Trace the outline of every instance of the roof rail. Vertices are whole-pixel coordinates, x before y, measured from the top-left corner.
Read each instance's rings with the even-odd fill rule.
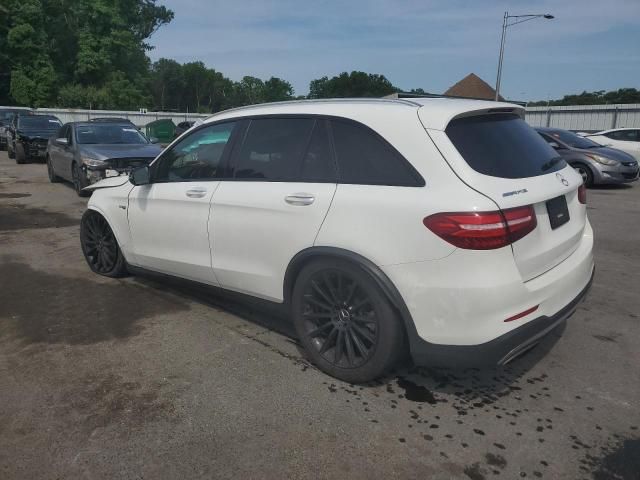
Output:
[[[415,107],[420,107],[421,105],[408,99],[400,98],[386,98],[364,97],[357,97],[355,98],[337,98],[315,99],[305,99],[274,102],[256,104],[237,107],[213,113],[211,116],[216,116],[225,113],[257,108],[286,105],[290,105],[310,103],[318,104],[319,103],[357,103],[364,104],[369,103],[373,104],[380,103],[387,103],[398,104]]]

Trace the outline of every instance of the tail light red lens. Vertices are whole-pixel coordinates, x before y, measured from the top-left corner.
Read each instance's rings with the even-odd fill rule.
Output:
[[[487,212],[474,212],[442,213],[431,215],[423,220],[424,225],[441,238],[457,247],[465,249],[484,250],[497,249],[508,245],[522,238],[535,229],[538,222],[532,205],[499,211]]]
[[[581,204],[586,204],[587,202],[587,194],[586,187],[583,183],[578,189],[578,199]]]

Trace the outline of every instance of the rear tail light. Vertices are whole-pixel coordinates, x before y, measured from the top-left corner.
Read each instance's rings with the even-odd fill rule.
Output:
[[[584,204],[588,203],[587,202],[587,196],[586,187],[583,183],[578,189],[578,197],[579,203]]]
[[[441,238],[455,246],[463,249],[486,250],[501,248],[521,239],[536,228],[538,222],[532,205],[499,211],[482,212],[438,213],[425,218],[422,223],[430,230]]]

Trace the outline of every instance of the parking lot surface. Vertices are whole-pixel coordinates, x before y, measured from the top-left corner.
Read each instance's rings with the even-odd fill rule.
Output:
[[[640,479],[640,186],[588,190],[588,212],[596,234],[596,277],[590,294],[562,332],[555,332],[544,343],[503,369],[457,371],[404,366],[373,385],[348,385],[325,375],[304,361],[286,320],[266,304],[244,302],[208,289],[151,277],[107,279],[89,272],[79,248],[79,219],[87,204],[66,184],[49,184],[44,164],[17,165],[0,151],[0,478],[383,478],[465,478]]]

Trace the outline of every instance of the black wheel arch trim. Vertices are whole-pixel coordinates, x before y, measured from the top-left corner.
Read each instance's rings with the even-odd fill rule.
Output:
[[[393,283],[380,267],[365,257],[352,251],[336,247],[317,246],[305,249],[296,254],[289,263],[285,272],[283,297],[286,305],[290,305],[295,279],[305,264],[312,260],[322,258],[331,258],[344,260],[356,265],[368,274],[378,285],[399,315],[403,323],[411,352],[423,341],[419,336],[412,317],[401,295]]]

